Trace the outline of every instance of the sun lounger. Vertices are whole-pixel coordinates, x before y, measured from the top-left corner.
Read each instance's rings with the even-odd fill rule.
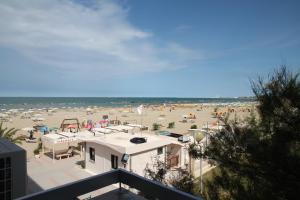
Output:
[[[37,138],[25,138],[25,141],[28,143],[36,143],[37,142]]]
[[[56,154],[55,156],[57,160],[58,159],[61,160],[63,156],[64,157],[67,157],[68,158],[72,156],[73,156],[73,148],[69,148],[67,152],[65,153]]]

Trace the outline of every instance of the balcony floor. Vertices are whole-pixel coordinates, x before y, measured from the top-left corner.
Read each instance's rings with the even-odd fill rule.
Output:
[[[46,155],[41,156],[43,157],[37,159],[35,158],[29,158],[27,161],[28,184],[27,189],[27,194],[33,193],[48,189],[68,183],[92,176],[93,174],[88,173],[86,170],[82,169],[80,165],[77,164],[81,159],[78,154],[73,157],[67,158],[61,160],[57,160],[56,159],[54,163],[51,158]]]

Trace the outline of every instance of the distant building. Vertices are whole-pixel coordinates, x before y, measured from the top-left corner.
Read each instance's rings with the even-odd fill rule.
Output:
[[[3,138],[0,138],[0,200],[8,200],[23,196],[26,194],[27,179],[26,156],[26,151],[20,147]]]

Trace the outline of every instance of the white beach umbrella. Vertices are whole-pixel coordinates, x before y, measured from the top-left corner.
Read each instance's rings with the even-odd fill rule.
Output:
[[[139,105],[141,106],[137,107],[137,111],[139,115],[142,115],[144,107],[143,105]]]
[[[18,109],[10,109],[12,110],[8,110],[13,113],[17,113],[18,111]]]
[[[158,117],[157,120],[160,121],[162,121],[166,119],[162,117]]]
[[[0,118],[4,118],[9,116],[8,115],[3,113],[0,113]]]

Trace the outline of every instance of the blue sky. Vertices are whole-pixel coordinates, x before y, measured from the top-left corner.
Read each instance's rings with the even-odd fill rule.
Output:
[[[209,1],[189,0],[185,1],[165,0],[120,0],[116,1],[72,0],[11,0],[0,2],[0,96],[92,96],[185,97],[231,97],[252,95],[249,79],[255,79],[258,75],[266,76],[281,64],[286,64],[292,71],[299,72],[300,66],[300,1]]]

